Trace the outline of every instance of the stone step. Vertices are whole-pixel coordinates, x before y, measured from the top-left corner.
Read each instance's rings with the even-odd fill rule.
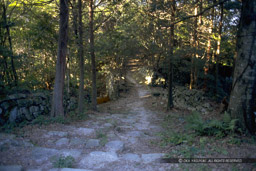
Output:
[[[7,166],[0,166],[0,171],[22,171],[23,170],[22,166],[18,165],[9,165]]]

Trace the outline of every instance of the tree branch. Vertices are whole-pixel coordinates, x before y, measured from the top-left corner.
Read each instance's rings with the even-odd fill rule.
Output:
[[[218,1],[220,2],[215,3],[212,5],[206,8],[196,15],[193,15],[187,16],[177,21],[173,22],[168,26],[165,27],[170,27],[183,21],[187,20],[191,18],[197,17],[203,14],[207,11],[211,9],[212,8],[213,8],[218,5],[224,3],[228,1],[231,1],[229,0],[221,0],[223,1]]]
[[[111,18],[111,15],[109,15],[104,21],[96,26],[95,27],[93,31],[95,32],[99,27]]]

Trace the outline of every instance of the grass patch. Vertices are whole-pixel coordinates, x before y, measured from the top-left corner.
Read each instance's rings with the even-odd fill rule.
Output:
[[[96,135],[97,139],[101,140],[100,141],[100,145],[104,146],[108,141],[108,139],[106,133],[105,133],[101,131],[96,131]]]
[[[19,123],[10,123],[9,121],[0,127],[0,131],[6,133],[11,133],[16,132],[16,129],[18,129],[22,128],[30,123],[28,121],[24,121],[18,124]]]
[[[82,113],[77,113],[76,111],[72,111],[68,113],[67,118],[70,122],[75,121],[84,121],[89,119],[89,117],[86,112],[86,111]]]
[[[30,123],[33,125],[49,125],[55,123],[65,124],[69,124],[70,122],[70,120],[66,118],[61,116],[55,117],[54,118],[47,116],[41,115],[39,116]]]
[[[60,158],[54,158],[53,161],[53,166],[56,168],[73,168],[74,166],[75,159],[71,156],[65,156],[67,157],[63,156],[58,157]]]

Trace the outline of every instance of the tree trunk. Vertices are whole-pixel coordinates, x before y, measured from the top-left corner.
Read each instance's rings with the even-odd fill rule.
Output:
[[[216,73],[215,82],[215,94],[217,97],[218,93],[218,88],[219,76],[218,78],[219,74],[218,76],[219,72],[219,60],[221,40],[222,31],[223,19],[223,11],[224,5],[222,4],[224,3],[220,4],[220,18],[219,25],[218,36],[217,47],[215,59],[216,61],[216,71],[215,75]]]
[[[174,40],[174,25],[172,24],[170,28],[170,50],[169,54],[170,52],[169,59],[169,68],[168,85],[168,97],[167,110],[171,110],[169,109],[173,108],[173,98],[172,94],[173,82],[173,64],[172,60],[173,56]],[[176,4],[175,0],[172,0],[171,3],[171,23],[175,21],[175,11],[176,9],[175,2]]]
[[[95,60],[94,37],[94,31],[93,27],[94,21],[93,22],[94,13],[93,0],[90,0],[89,9],[89,18],[90,36],[90,49],[91,59],[92,77],[92,110],[96,111],[97,109],[97,94],[96,77],[96,64]]]
[[[254,112],[256,112],[256,44],[255,40],[256,34],[255,35],[256,25],[256,18],[255,20],[256,12],[256,0],[242,0],[242,8],[238,34],[237,39],[237,55],[234,72],[234,76],[231,95],[228,109],[230,113],[232,118],[238,119],[239,126],[243,129],[247,128],[251,134],[255,134],[256,129],[255,126],[255,117]]]
[[[191,64],[190,79],[190,84],[189,89],[192,89],[196,83],[196,73],[195,75],[196,71],[195,61],[197,50],[196,51],[198,43],[197,36],[197,27],[198,17],[195,17],[195,18],[194,22],[194,26],[193,41],[193,45],[194,51],[193,49],[194,53],[192,55]],[[194,15],[196,16],[198,13],[198,6],[196,5],[194,12]],[[197,0],[197,4],[198,3],[198,0]]]
[[[54,88],[52,101],[51,116],[53,117],[60,116],[64,116],[63,100],[64,88],[65,71],[66,61],[67,48],[68,34],[68,0],[60,0],[60,13],[59,30],[58,51],[57,58],[56,71]]]
[[[3,14],[4,24],[6,28],[6,32],[8,39],[9,44],[9,48],[11,60],[12,76],[13,74],[14,85],[17,86],[18,84],[18,77],[16,71],[13,56],[14,58],[13,54],[12,39],[11,40],[10,29],[9,24],[7,20],[7,16],[6,12],[7,10],[5,4],[3,4]]]
[[[211,57],[211,48],[212,44],[211,39],[213,31],[213,29],[214,19],[215,11],[214,6],[211,10],[211,19],[209,28],[209,32],[207,46],[207,50],[206,61],[204,69],[204,90],[207,91],[208,78],[207,78],[210,67]],[[216,3],[215,0],[213,2],[214,5]]]
[[[78,9],[79,27],[79,46],[78,53],[79,57],[80,75],[79,93],[78,109],[79,113],[83,113],[84,111],[84,59],[83,42],[83,31],[82,14],[82,4],[81,0],[78,0]]]

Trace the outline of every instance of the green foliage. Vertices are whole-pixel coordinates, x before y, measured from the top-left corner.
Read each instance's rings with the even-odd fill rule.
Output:
[[[15,123],[8,123],[4,124],[4,125],[0,127],[1,132],[9,133],[13,132],[13,131],[18,125]]]
[[[101,131],[96,131],[96,135],[97,139],[100,139],[100,143],[102,146],[106,144],[108,140],[106,133],[104,133],[104,132],[100,130]]]
[[[191,134],[182,133],[170,131],[166,131],[168,132],[165,132],[161,134],[162,138],[161,145],[164,146],[168,145],[169,144],[175,145],[179,145],[183,143],[187,143],[191,144],[193,142],[194,138],[195,137]]]
[[[203,136],[213,136],[219,138],[225,137],[226,136],[230,134],[233,134],[236,130],[236,125],[237,119],[231,119],[231,118],[228,113],[225,113],[222,121],[214,119],[209,121],[204,121],[201,117],[199,113],[195,112],[194,112],[186,118],[187,124],[187,129],[191,129],[194,130],[196,135]]]
[[[167,156],[164,157],[169,158],[174,158],[178,157],[191,158],[200,153],[202,151],[198,148],[193,146],[182,146],[178,149],[173,150],[169,153],[165,155]]]
[[[52,118],[48,116],[45,116],[41,115],[39,116],[30,123],[32,124],[45,125],[54,124],[52,123],[68,124],[70,123],[70,119],[69,121],[67,118],[60,116]]]
[[[86,111],[83,113],[78,113],[75,111],[71,111],[70,113],[69,111],[67,118],[65,119],[72,121],[83,121],[88,120],[89,117],[88,116],[86,113]]]
[[[18,129],[23,127],[27,125],[28,123],[28,121],[24,121],[18,124],[16,123],[10,123],[8,120],[8,122],[4,124],[4,125],[0,127],[0,131],[2,132],[9,133],[17,132],[15,130],[17,127]]]
[[[53,166],[56,168],[70,168],[74,167],[74,165],[75,159],[71,156],[65,156],[67,157],[63,156],[58,157],[60,158],[55,158],[53,162]]]

